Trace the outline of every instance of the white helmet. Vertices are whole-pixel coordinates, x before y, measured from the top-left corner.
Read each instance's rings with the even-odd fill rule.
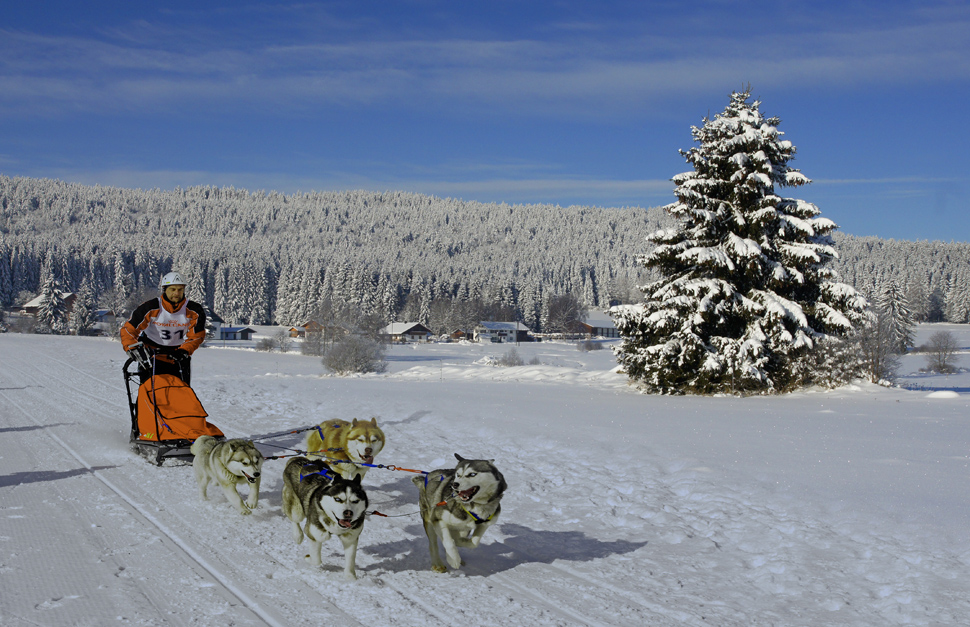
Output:
[[[160,282],[160,288],[163,292],[167,286],[174,285],[181,285],[185,287],[186,283],[177,272],[169,272],[163,276]]]

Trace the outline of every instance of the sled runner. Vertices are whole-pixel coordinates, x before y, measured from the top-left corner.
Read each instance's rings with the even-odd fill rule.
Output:
[[[123,366],[123,370],[131,418],[130,443],[134,451],[161,466],[165,459],[193,459],[190,448],[195,439],[203,435],[224,438],[223,432],[206,420],[207,414],[191,387],[172,374],[154,374],[139,384],[140,377],[137,366],[132,372],[131,365],[136,363],[135,357],[130,357]],[[138,391],[133,395],[133,381]]]

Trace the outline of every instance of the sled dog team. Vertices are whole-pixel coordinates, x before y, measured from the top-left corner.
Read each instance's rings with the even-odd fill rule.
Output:
[[[355,562],[359,538],[369,502],[361,481],[385,443],[384,434],[374,417],[369,421],[330,420],[322,423],[305,438],[306,457],[291,457],[283,471],[282,512],[291,521],[293,538],[299,545],[306,536],[311,545],[309,559],[314,566],[321,566],[321,545],[332,537],[339,537],[344,549],[346,578],[356,579]],[[497,520],[501,510],[500,501],[508,484],[491,460],[468,460],[455,453],[458,462],[455,468],[435,470],[412,479],[419,492],[420,513],[429,542],[432,570],[446,573],[446,566],[439,553],[439,538],[444,547],[447,564],[457,570],[463,563],[457,548],[477,548],[485,531]],[[191,446],[195,476],[202,499],[207,501],[207,487],[211,482],[219,485],[229,502],[247,516],[258,504],[263,457],[252,441],[240,439],[222,440],[202,435]],[[250,484],[247,498],[244,502],[236,486]]]

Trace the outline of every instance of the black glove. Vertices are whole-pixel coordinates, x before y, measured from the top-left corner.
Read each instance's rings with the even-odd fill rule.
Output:
[[[190,359],[190,354],[185,350],[181,348],[177,348],[169,354],[177,362],[181,362],[186,361]]]
[[[127,352],[128,355],[138,363],[140,368],[144,370],[149,370],[152,366],[152,354],[148,347],[141,342],[137,342],[131,346]]]

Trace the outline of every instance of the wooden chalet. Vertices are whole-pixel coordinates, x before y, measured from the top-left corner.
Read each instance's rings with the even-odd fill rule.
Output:
[[[386,326],[382,331],[382,335],[390,342],[395,343],[418,342],[430,342],[434,334],[426,326],[418,322],[411,322],[409,323],[392,323]]]

